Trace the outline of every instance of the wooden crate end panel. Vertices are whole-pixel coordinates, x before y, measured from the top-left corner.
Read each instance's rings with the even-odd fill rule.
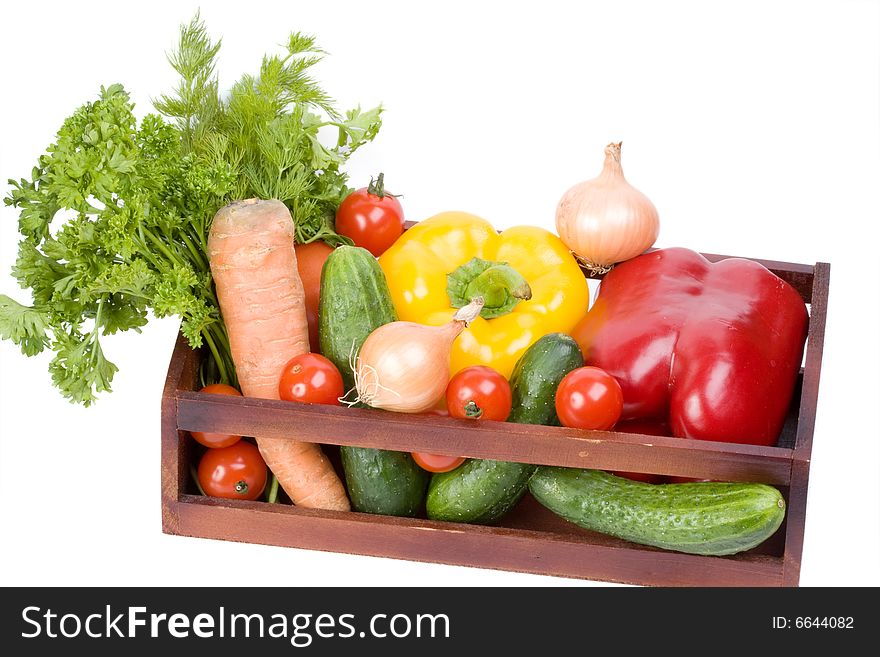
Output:
[[[286,507],[270,511],[242,503],[222,504],[195,497],[185,497],[181,505],[181,533],[186,535],[346,553],[566,577],[656,586],[780,586],[782,578],[781,558],[762,555],[746,555],[739,557],[704,557],[657,550],[594,544],[571,537],[524,530],[438,523],[429,521],[302,510]]]

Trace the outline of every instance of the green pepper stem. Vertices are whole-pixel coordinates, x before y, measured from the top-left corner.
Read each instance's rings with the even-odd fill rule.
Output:
[[[514,269],[506,264],[496,264],[481,273],[469,283],[466,289],[466,296],[470,298],[482,296],[484,300],[485,306],[492,308],[504,305],[511,297],[522,300],[527,300],[531,298],[531,290],[525,279]]]
[[[511,312],[520,301],[532,299],[532,291],[524,277],[506,262],[489,261],[474,257],[447,275],[447,291],[452,307],[461,308],[477,297],[484,300],[484,306],[481,312],[481,317],[488,319],[499,317]]]

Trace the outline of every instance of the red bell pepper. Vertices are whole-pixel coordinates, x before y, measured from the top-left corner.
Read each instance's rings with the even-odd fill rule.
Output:
[[[622,419],[666,418],[674,436],[765,445],[775,445],[784,423],[801,363],[809,320],[804,301],[794,288],[754,261],[732,258],[712,264],[697,252],[673,247],[644,254],[616,266],[601,283],[595,303],[573,332],[583,351],[586,363],[605,369],[619,381],[625,398]]]

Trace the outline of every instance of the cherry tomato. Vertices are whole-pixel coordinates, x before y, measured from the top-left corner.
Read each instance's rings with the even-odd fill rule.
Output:
[[[561,381],[555,396],[555,407],[561,423],[567,427],[595,430],[606,430],[612,428],[620,417],[623,405],[623,396],[619,383],[607,372],[597,367],[585,366],[569,372]]]
[[[200,460],[197,471],[199,484],[206,495],[223,498],[253,500],[258,498],[264,490],[267,480],[268,470],[256,446],[249,442],[241,440],[232,446],[207,450]]]
[[[323,265],[329,255],[334,249],[321,239],[307,244],[301,244],[295,245],[298,272],[302,281],[305,295],[305,304],[309,330],[310,350],[315,353],[320,353],[320,349],[318,329],[318,314],[320,291],[320,281]]]
[[[221,448],[230,446],[236,443],[240,440],[241,436],[232,434],[196,432],[194,431],[189,433],[196,441],[205,446],[211,448]],[[241,393],[233,387],[225,384],[212,384],[202,388],[199,392],[224,395],[241,396]]]
[[[339,405],[339,399],[344,393],[344,386],[342,377],[339,371],[331,361],[322,355],[313,353],[304,353],[293,358],[284,366],[279,383],[279,396],[282,400],[331,405]]]
[[[446,389],[446,400],[448,412],[451,417],[502,421],[506,421],[511,410],[512,398],[509,382],[499,372],[488,366],[472,366],[463,369],[453,376]]]
[[[342,202],[337,210],[335,227],[337,232],[352,239],[355,245],[369,250],[376,258],[386,250],[402,235],[404,228],[404,216],[403,209],[397,198],[384,190],[384,174],[380,173],[377,181],[372,181],[368,187],[358,189],[347,196]]]
[[[458,467],[466,460],[465,457],[459,457],[428,453],[412,452],[412,456],[417,465],[430,472],[441,473],[450,471]]]

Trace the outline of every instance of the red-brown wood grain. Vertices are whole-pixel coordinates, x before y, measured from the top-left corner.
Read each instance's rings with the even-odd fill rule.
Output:
[[[162,401],[162,518],[165,533],[259,543],[647,585],[686,586],[792,586],[798,584],[806,513],[806,496],[821,364],[830,266],[758,261],[795,286],[812,309],[805,365],[789,423],[777,448],[642,435],[489,422],[477,423],[434,416],[413,416],[366,409],[353,409],[201,394],[196,392],[198,357],[180,337],[172,355]],[[527,497],[499,526],[490,527],[405,518],[301,509],[288,505],[220,500],[187,494],[189,471],[188,429],[303,439],[335,445],[355,445],[405,451],[423,451],[555,465],[644,472],[735,481],[757,481],[779,486],[788,500],[787,520],[776,535],[753,551],[728,557],[705,557],[655,549],[588,532],[560,519]],[[727,256],[706,255],[712,261]]]
[[[784,484],[789,483],[791,450],[781,448],[686,440],[680,438],[485,421],[479,422],[427,415],[408,415],[368,409],[356,409],[216,395],[212,396],[181,390],[177,399],[178,425],[180,429],[278,437],[290,436],[294,427],[314,442],[369,447],[399,451],[418,451],[548,465],[644,472],[692,477]]]
[[[356,513],[320,512],[294,507],[186,496],[180,508],[180,534],[185,535],[293,547],[498,569],[522,572],[660,586],[777,586],[781,584],[782,566],[780,557],[748,554],[731,557],[703,557],[643,547],[603,537],[469,525]]]
[[[810,321],[795,443],[792,456],[791,487],[787,511],[786,550],[784,560],[784,586],[795,586],[799,581],[805,523],[810,461],[817,408],[827,309],[828,293],[830,282],[830,264],[817,262],[814,271]]]

